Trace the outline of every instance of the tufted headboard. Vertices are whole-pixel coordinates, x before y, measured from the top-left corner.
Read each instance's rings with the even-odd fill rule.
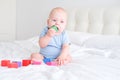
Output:
[[[100,34],[108,34],[119,35],[120,33],[120,8],[81,8],[77,9],[71,9],[73,10],[68,9],[68,20],[67,29],[73,31],[87,32],[91,33]]]

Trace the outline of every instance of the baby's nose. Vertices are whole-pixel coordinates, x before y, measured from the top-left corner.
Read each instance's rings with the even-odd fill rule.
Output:
[[[61,23],[58,21],[54,24],[59,25]]]
[[[56,24],[56,26],[60,24],[56,23],[55,26]]]

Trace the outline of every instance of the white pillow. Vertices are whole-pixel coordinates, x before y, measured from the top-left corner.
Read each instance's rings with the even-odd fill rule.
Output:
[[[105,51],[104,54],[105,57],[111,57],[118,56],[118,53],[117,55],[119,48],[120,50],[120,36],[110,35],[105,35],[95,34],[89,33],[81,32],[67,31],[69,35],[71,42],[78,45],[82,47],[86,47],[87,48],[101,50]],[[113,56],[113,52],[114,50],[114,54]],[[116,51],[117,49],[117,53]]]
[[[68,34],[71,42],[80,46],[82,46],[84,42],[88,39],[93,37],[98,36],[98,35],[90,33],[82,32],[68,31],[67,32]]]
[[[88,48],[92,48],[105,49],[120,49],[120,36],[115,35],[117,36],[113,35],[99,35],[88,39],[84,42],[83,46]]]

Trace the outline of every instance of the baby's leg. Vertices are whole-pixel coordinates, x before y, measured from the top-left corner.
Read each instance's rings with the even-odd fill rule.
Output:
[[[41,61],[42,62],[44,58],[40,53],[32,53],[31,56],[31,61]]]

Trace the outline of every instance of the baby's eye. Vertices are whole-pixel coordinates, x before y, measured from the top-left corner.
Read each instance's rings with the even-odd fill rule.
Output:
[[[57,20],[53,19],[54,22],[57,22],[55,21]]]
[[[61,21],[61,23],[64,23],[64,21]]]

